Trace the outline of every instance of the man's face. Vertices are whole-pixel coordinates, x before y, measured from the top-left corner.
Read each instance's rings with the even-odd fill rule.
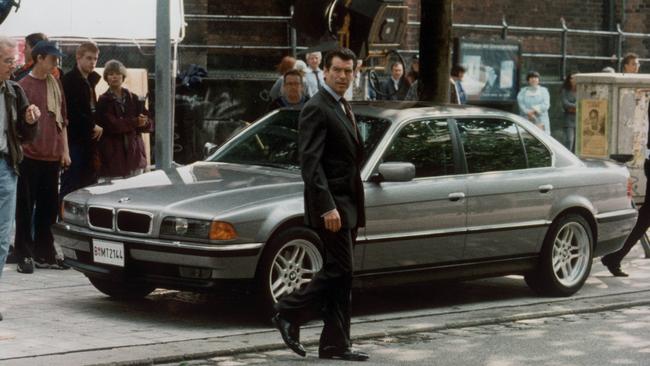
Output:
[[[36,57],[38,61],[35,67],[37,67],[45,73],[52,74],[59,64],[59,59],[56,55],[40,55]]]
[[[530,77],[528,80],[529,85],[535,87],[539,85],[540,81],[539,77],[532,76],[534,77]]]
[[[466,72],[460,71],[458,74],[457,80],[458,79],[460,81],[462,81],[464,77],[465,73]]]
[[[88,74],[92,72],[95,68],[98,58],[98,53],[88,51],[83,53],[83,55],[76,57],[77,64],[80,69],[83,73]]]
[[[321,58],[320,54],[316,53],[311,53],[307,55],[306,59],[309,66],[314,70],[318,68],[320,64],[321,60]]]
[[[283,85],[285,97],[292,103],[297,103],[302,96],[303,83],[300,77],[296,75],[287,75],[284,81]]]
[[[5,81],[11,79],[12,72],[15,66],[15,52],[16,54],[15,48],[5,47],[0,47],[0,81]]]
[[[351,83],[354,78],[354,60],[349,60],[345,61],[335,55],[332,59],[330,68],[326,68],[324,71],[324,76],[326,84],[339,95],[343,96],[351,84]]]
[[[639,73],[640,63],[637,57],[632,59],[627,62],[629,63],[624,64],[623,71],[625,73]]]
[[[404,72],[403,66],[401,63],[397,63],[393,65],[391,71],[392,78],[395,80],[399,80],[402,76]]]

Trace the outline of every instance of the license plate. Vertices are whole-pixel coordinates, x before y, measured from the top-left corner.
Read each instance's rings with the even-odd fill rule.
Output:
[[[124,267],[124,243],[102,240],[93,239],[93,259],[95,263],[99,263],[111,265],[120,267]]]

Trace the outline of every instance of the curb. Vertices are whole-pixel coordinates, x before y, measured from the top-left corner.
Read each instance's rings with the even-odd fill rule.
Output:
[[[422,332],[430,332],[520,321],[577,314],[594,313],[650,305],[650,290],[622,293],[585,298],[571,298],[549,302],[540,302],[524,305],[492,307],[494,308],[388,318],[377,320],[361,320],[353,321],[352,332],[352,340],[362,340],[405,335]],[[16,359],[3,360],[3,365],[19,366],[88,364],[88,360],[99,360],[93,366],[121,366],[150,365],[211,358],[245,353],[273,351],[286,348],[274,328],[245,334],[145,345],[89,350]],[[317,345],[321,328],[321,324],[313,324],[302,328],[303,344],[307,346]]]

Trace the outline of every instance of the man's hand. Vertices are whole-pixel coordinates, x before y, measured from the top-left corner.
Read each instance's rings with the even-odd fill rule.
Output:
[[[68,152],[65,152],[62,156],[60,160],[61,167],[64,169],[67,169],[71,164],[71,160],[70,156]]]
[[[37,106],[32,104],[27,107],[25,114],[25,121],[29,124],[33,124],[40,118],[41,114],[40,110]]]
[[[323,216],[325,227],[328,230],[333,232],[337,232],[340,230],[341,226],[341,219],[339,213],[337,209],[334,209]]]
[[[103,128],[101,126],[97,125],[96,124],[92,131],[92,139],[97,140],[99,140],[101,137],[103,132]]]
[[[146,125],[148,120],[147,116],[143,114],[141,114],[136,118],[138,119],[138,123],[137,125],[138,127],[142,127]]]

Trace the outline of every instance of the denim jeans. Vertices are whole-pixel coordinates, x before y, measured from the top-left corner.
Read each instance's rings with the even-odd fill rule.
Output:
[[[10,239],[11,229],[14,222],[16,202],[16,193],[17,177],[13,169],[7,163],[5,159],[0,158],[0,277],[2,276],[2,272],[6,259],[10,243]]]

